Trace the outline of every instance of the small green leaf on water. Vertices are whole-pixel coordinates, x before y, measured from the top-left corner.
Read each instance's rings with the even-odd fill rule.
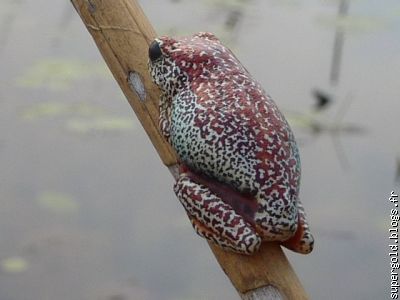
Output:
[[[33,105],[25,109],[22,113],[22,118],[27,120],[31,120],[40,119],[46,117],[55,117],[70,114],[74,114],[82,116],[89,116],[100,115],[105,113],[103,109],[86,103],[75,103],[51,102],[41,102]]]
[[[66,129],[76,133],[85,134],[94,131],[113,131],[130,130],[134,128],[134,122],[132,118],[114,117],[99,117],[101,118],[87,119],[73,119],[69,120],[66,124]]]
[[[400,7],[398,7],[396,8],[391,10],[391,16],[397,17],[400,16]]]
[[[53,212],[60,213],[70,213],[75,212],[78,208],[79,206],[77,202],[70,196],[65,194],[54,192],[53,192],[48,191],[43,193],[38,197],[38,201],[39,205],[48,210]]]
[[[224,8],[228,9],[237,8],[242,8],[247,7],[245,6],[249,4],[248,2],[250,1],[246,0],[204,0],[206,4]]]
[[[34,119],[44,117],[53,116],[57,116],[63,114],[67,109],[67,108],[66,104],[59,102],[54,102],[50,103],[41,103],[31,107],[27,109],[23,112],[22,117],[25,119]]]
[[[104,77],[109,76],[109,72],[104,64],[92,64],[77,60],[63,59],[43,59],[30,66],[23,75],[16,79],[17,85],[25,87],[31,87],[35,88],[39,87],[43,87],[54,90],[67,89],[72,83],[75,80],[92,77]]]
[[[269,1],[272,5],[276,6],[280,5],[278,6],[295,7],[300,7],[301,5],[301,1],[297,0],[271,0]]]
[[[385,19],[369,16],[343,16],[339,17],[333,16],[319,16],[316,20],[319,24],[325,27],[331,28],[332,27],[348,32],[368,32],[384,28],[386,24]]]
[[[28,263],[24,258],[18,257],[11,257],[1,260],[0,263],[1,268],[4,272],[11,273],[20,273],[26,271],[28,267]]]
[[[309,129],[313,127],[314,126],[316,122],[316,117],[312,114],[291,112],[289,111],[284,113],[287,119],[289,124],[294,127],[297,127]]]

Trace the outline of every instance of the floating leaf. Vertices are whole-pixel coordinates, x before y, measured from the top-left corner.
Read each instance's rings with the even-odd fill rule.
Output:
[[[57,116],[62,114],[66,112],[67,110],[67,105],[63,103],[57,102],[59,103],[41,103],[27,109],[22,113],[22,117],[25,119],[33,119],[51,116]]]
[[[316,21],[321,25],[329,28],[334,27],[344,31],[351,32],[367,32],[383,28],[386,24],[384,19],[370,16],[356,16],[342,16],[338,17],[334,16],[321,16],[317,17]]]
[[[391,15],[395,17],[400,16],[400,7],[396,8],[391,10]]]
[[[67,121],[66,126],[67,129],[73,132],[84,134],[88,133],[92,131],[111,131],[130,130],[134,128],[134,122],[132,118],[114,117],[99,117],[101,118],[87,119],[83,120],[79,119],[74,119]]]
[[[104,64],[90,64],[75,60],[61,59],[45,59],[37,62],[27,69],[26,73],[24,74],[16,80],[18,85],[25,87],[44,87],[54,90],[67,89],[74,80],[92,77],[104,77],[110,74],[109,73]]]
[[[11,273],[20,273],[26,271],[28,267],[28,263],[24,258],[18,257],[11,257],[1,260],[0,263],[1,268],[4,272]]]
[[[24,120],[32,120],[41,119],[47,117],[57,117],[69,115],[71,117],[65,121],[64,126],[67,130],[75,133],[84,134],[94,131],[114,131],[129,130],[133,129],[135,124],[133,118],[122,117],[107,115],[106,111],[100,107],[93,106],[86,103],[74,103],[76,104],[57,102],[47,102],[45,103],[38,103],[22,111],[21,116]]]
[[[54,192],[49,192],[49,191],[41,194],[38,199],[38,203],[44,208],[50,211],[58,213],[71,213],[76,211],[77,210],[79,206],[77,202],[68,195],[60,193]]]
[[[100,115],[105,113],[104,109],[85,103],[76,103],[74,104],[58,102],[46,102],[36,104],[29,107],[22,112],[22,118],[27,120],[31,120],[38,119],[46,117],[54,117],[62,115],[71,114],[76,114],[82,116],[87,116]]]
[[[271,0],[269,1],[272,5],[277,6],[296,7],[300,7],[302,3],[298,0]]]
[[[290,111],[288,111],[284,113],[291,127],[297,127],[305,129],[310,129],[314,131],[316,126],[320,123],[317,121],[315,113],[301,113]]]
[[[250,2],[250,0],[204,0],[207,5],[210,5],[226,9],[244,9]]]

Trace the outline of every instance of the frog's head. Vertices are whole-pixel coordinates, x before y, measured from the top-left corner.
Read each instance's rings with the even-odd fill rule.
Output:
[[[152,80],[165,92],[170,95],[173,95],[180,90],[188,86],[196,78],[200,76],[206,76],[203,78],[208,78],[214,70],[222,69],[219,67],[224,60],[224,54],[227,59],[231,58],[231,52],[221,44],[221,43],[212,33],[199,33],[189,37],[179,38],[161,37],[154,40],[149,47],[149,57],[148,66]]]

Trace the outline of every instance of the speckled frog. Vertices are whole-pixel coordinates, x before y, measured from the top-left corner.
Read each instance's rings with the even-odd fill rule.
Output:
[[[287,122],[273,101],[242,65],[231,51],[227,48],[211,33],[199,33],[190,37],[178,38],[162,37],[154,40],[149,47],[149,69],[152,79],[162,90],[159,125],[162,133],[176,151],[179,158],[180,175],[173,189],[184,207],[195,230],[199,235],[226,249],[245,254],[251,254],[258,250],[262,241],[278,241],[286,247],[300,253],[308,253],[312,251],[313,241],[299,197],[300,165],[299,154],[293,134]]]

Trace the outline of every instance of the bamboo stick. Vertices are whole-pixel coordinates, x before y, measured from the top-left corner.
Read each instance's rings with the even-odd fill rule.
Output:
[[[103,57],[152,142],[164,164],[168,166],[173,176],[177,177],[176,157],[175,152],[163,138],[158,129],[158,104],[159,90],[151,81],[147,69],[147,60],[148,46],[156,36],[154,29],[138,4],[136,0],[71,0],[71,1],[94,40]],[[242,299],[308,299],[307,295],[279,245],[275,243],[264,243],[258,253],[252,256],[241,255],[225,251],[211,244],[209,244],[216,258],[238,292]]]

